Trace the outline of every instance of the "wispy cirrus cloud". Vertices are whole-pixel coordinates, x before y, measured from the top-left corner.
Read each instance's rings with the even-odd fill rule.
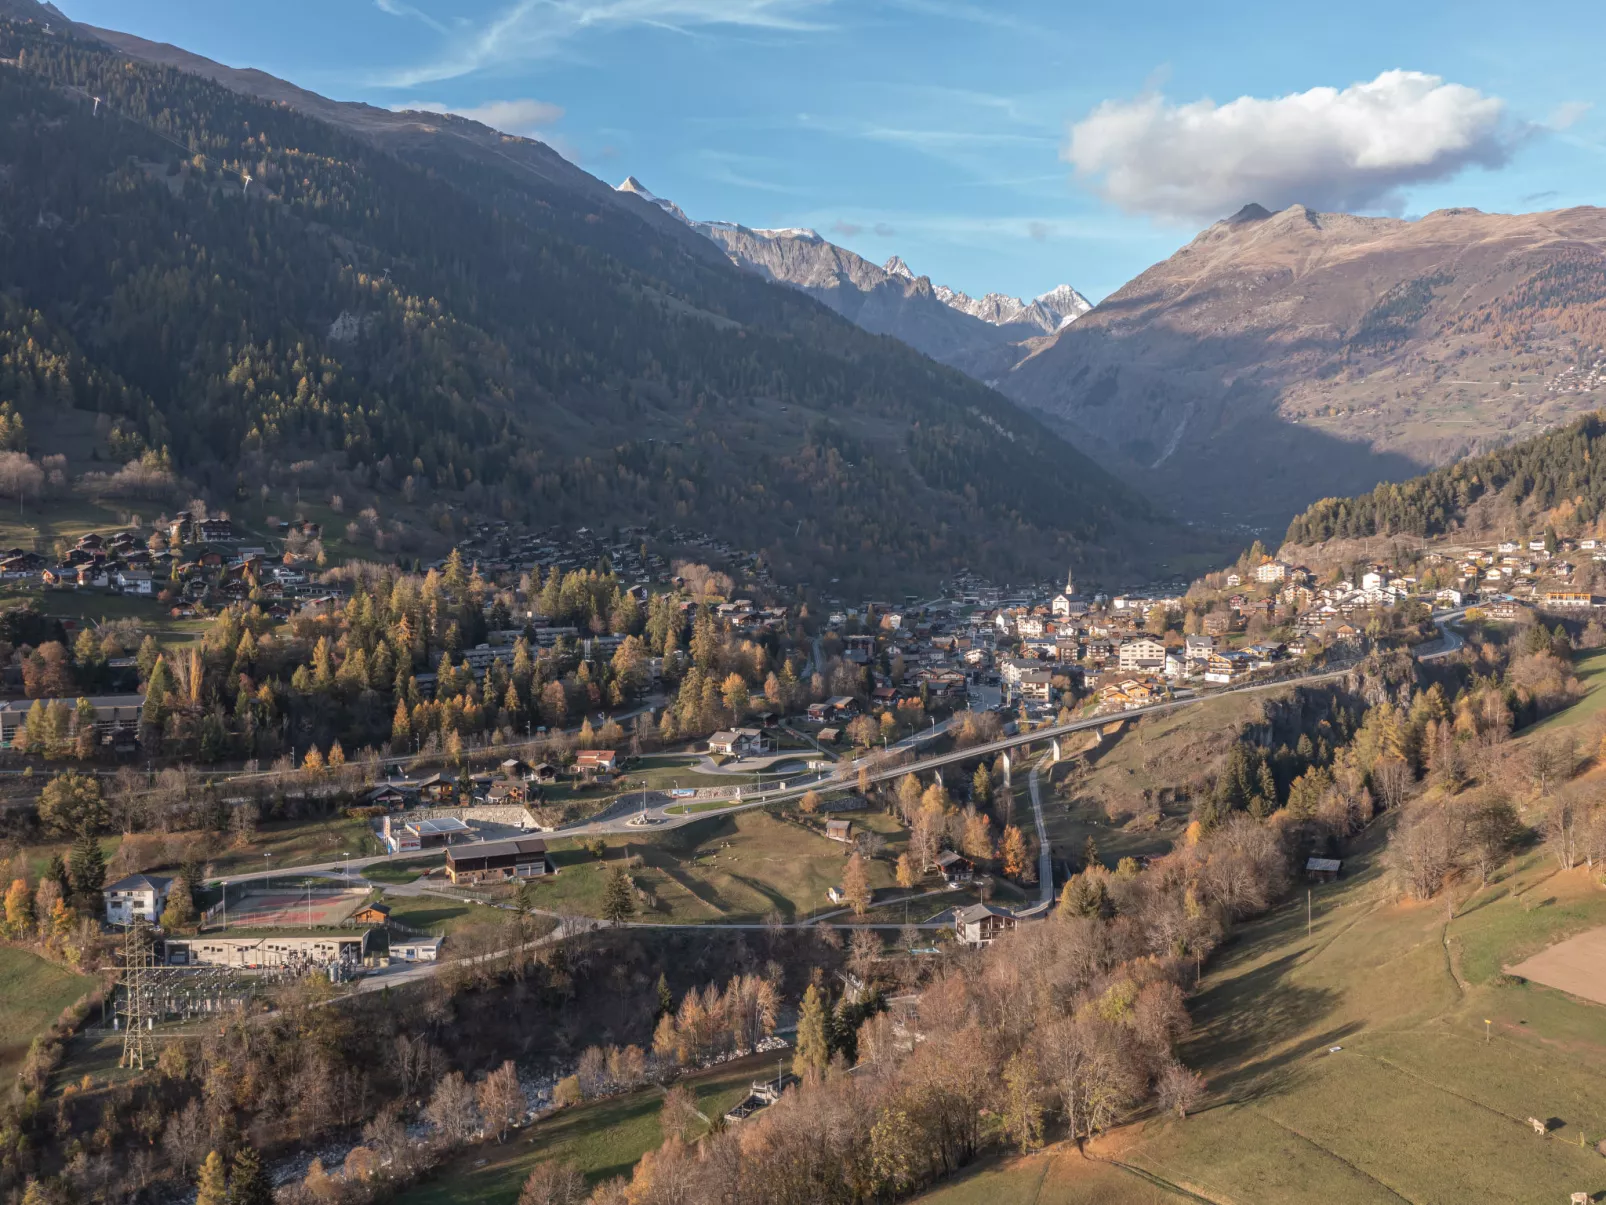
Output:
[[[450,32],[446,24],[417,7],[402,0],[374,0],[375,6],[381,11],[389,15],[418,21],[439,33],[446,34]]]
[[[715,27],[800,33],[821,31],[830,27],[820,19],[836,0],[517,0],[482,23],[440,29],[446,36],[440,54],[433,60],[387,73],[378,83],[393,87],[411,87],[458,78],[488,68],[557,55],[569,43],[588,32],[633,27],[648,27],[688,34]],[[384,11],[411,17],[416,11],[402,0],[375,0]]]

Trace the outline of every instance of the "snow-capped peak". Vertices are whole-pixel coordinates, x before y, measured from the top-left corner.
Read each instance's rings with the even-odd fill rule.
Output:
[[[643,200],[657,206],[665,212],[685,223],[692,224],[691,220],[680,207],[671,201],[657,196],[650,191],[634,176],[630,175],[617,187],[616,191],[634,194]]]
[[[1092,303],[1071,286],[1062,284],[1036,298],[1035,303],[1055,314],[1059,317],[1058,325],[1061,329],[1092,309]]]
[[[915,275],[904,260],[899,255],[892,255],[883,266],[883,270],[889,274],[912,280],[916,279]]]

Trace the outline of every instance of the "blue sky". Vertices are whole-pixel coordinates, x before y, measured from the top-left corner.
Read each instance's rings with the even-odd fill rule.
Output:
[[[1606,5],[1576,1],[1313,4],[1243,0],[1233,4],[935,0],[57,0],[71,18],[173,43],[231,65],[256,67],[338,99],[475,112],[499,127],[540,137],[610,184],[630,173],[695,216],[762,227],[808,226],[878,262],[897,252],[917,271],[974,294],[994,290],[1029,296],[1068,282],[1097,300],[1246,200],[1414,214],[1455,204],[1509,212],[1598,202],[1606,189],[1606,100],[1600,84]]]

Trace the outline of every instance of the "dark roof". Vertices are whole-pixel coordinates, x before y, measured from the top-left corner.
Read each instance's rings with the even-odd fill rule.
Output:
[[[978,922],[988,916],[1004,917],[1013,919],[1015,914],[1011,911],[988,904],[979,903],[955,911],[954,915],[956,922],[965,924]]]
[[[447,848],[447,860],[455,862],[485,858],[517,857],[545,855],[547,848],[543,839],[537,838],[514,838],[505,840],[484,842]]]

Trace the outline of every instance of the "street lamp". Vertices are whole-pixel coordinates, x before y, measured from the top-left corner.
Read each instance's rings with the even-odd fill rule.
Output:
[[[268,890],[271,892],[271,862],[272,854],[264,852],[263,856],[265,860],[265,882]]]

